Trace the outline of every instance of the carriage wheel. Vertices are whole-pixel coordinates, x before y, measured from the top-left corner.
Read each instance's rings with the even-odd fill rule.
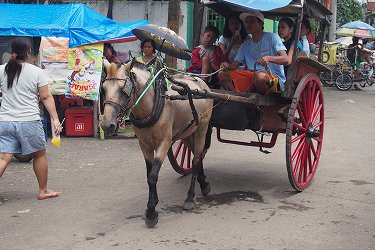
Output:
[[[192,159],[193,159],[191,150],[180,140],[174,142],[168,152],[168,157],[171,164],[174,170],[178,173],[185,176],[190,174],[192,171]]]
[[[308,74],[300,82],[295,92],[288,116],[288,121],[286,135],[286,155],[288,176],[292,187],[298,191],[302,191],[310,185],[318,165],[322,146],[324,122],[324,101],[321,83],[318,77],[314,74]]]

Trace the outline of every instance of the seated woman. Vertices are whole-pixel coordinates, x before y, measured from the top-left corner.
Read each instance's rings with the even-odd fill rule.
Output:
[[[103,54],[106,59],[111,63],[120,63],[120,61],[118,57],[117,58],[117,54],[113,47],[110,43],[104,43],[104,47]]]
[[[288,64],[289,66],[292,62],[293,55],[294,51],[295,37],[295,25],[293,20],[289,18],[282,18],[279,22],[278,29],[278,33],[280,37],[284,40],[284,44],[288,58],[288,62],[284,66],[284,72],[287,76]],[[302,44],[300,40],[298,43],[298,51],[302,51]]]
[[[233,14],[225,19],[223,34],[219,39],[219,46],[222,50],[225,58],[229,62],[233,62],[236,55],[239,49],[239,48],[246,38],[248,34],[247,33],[245,27],[243,23],[240,19],[238,15]]]

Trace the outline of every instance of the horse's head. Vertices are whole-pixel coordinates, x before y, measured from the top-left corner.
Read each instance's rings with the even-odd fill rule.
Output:
[[[144,79],[137,79],[142,77],[137,77],[136,73],[139,69],[134,66],[134,62],[130,62],[126,64],[120,64],[110,63],[106,60],[104,60],[104,66],[107,72],[107,76],[103,84],[103,88],[105,96],[104,107],[104,114],[103,119],[101,125],[106,134],[111,135],[116,131],[117,123],[117,118],[119,115],[123,116],[127,115],[136,98],[139,81]],[[149,77],[148,73],[145,77]]]

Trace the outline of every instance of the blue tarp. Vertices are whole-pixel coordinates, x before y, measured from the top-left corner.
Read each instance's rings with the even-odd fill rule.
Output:
[[[106,17],[98,13],[84,4],[53,4],[45,5],[23,4],[0,4],[0,36],[37,36],[50,37],[52,36],[69,38],[69,48],[101,41],[119,39],[123,39],[127,37],[133,37],[131,30],[138,27],[150,23],[146,20],[120,23]]]

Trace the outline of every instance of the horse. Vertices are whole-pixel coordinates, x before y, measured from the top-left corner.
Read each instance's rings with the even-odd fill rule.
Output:
[[[183,209],[188,210],[194,208],[195,184],[198,179],[202,195],[207,195],[211,189],[210,184],[206,182],[202,162],[206,135],[212,111],[213,99],[193,99],[171,100],[170,96],[179,96],[178,92],[165,85],[166,78],[173,82],[179,83],[191,89],[210,90],[202,79],[182,74],[177,74],[172,76],[165,74],[157,79],[154,87],[147,88],[155,74],[151,72],[147,66],[134,60],[124,64],[110,63],[104,59],[104,66],[108,74],[103,84],[105,96],[103,117],[101,126],[106,134],[113,134],[116,129],[116,120],[119,114],[128,114],[133,125],[135,133],[145,160],[147,171],[147,181],[149,188],[149,197],[144,217],[147,227],[154,227],[158,222],[158,213],[155,209],[158,203],[157,186],[158,177],[160,169],[169,149],[174,141],[181,139],[193,153],[191,182],[187,197],[184,202]]]

